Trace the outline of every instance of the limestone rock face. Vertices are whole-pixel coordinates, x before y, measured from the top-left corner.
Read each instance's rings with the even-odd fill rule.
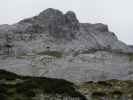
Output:
[[[69,11],[64,14],[60,11],[56,9],[50,8],[43,11],[38,15],[31,18],[25,19],[15,24],[11,25],[1,25],[0,28],[0,68],[8,70],[24,75],[41,76],[45,76],[55,78],[60,78],[68,80],[75,82],[82,82],[92,80],[115,79],[113,78],[120,79],[132,79],[133,73],[132,74],[133,68],[132,70],[133,62],[133,51],[132,47],[127,45],[119,40],[115,34],[108,29],[108,26],[100,23],[95,24],[85,23],[80,23],[76,17],[75,12]]]
[[[71,11],[68,11],[65,15],[65,21],[67,25],[71,25],[69,27],[73,29],[74,30],[79,30],[79,22],[76,17],[75,13]]]
[[[32,24],[32,26],[36,26],[35,25],[39,27],[40,27],[40,32],[49,32],[49,34],[56,38],[70,39],[73,38],[73,37],[75,33],[75,30],[76,32],[79,28],[79,23],[77,19],[75,14],[74,13],[70,11],[65,14],[64,15],[61,11],[54,9],[50,8],[40,13],[39,15],[32,18],[27,19],[23,20],[20,22],[21,24],[24,23],[28,23]],[[33,27],[33,31],[35,28]],[[27,33],[27,30],[26,31]]]

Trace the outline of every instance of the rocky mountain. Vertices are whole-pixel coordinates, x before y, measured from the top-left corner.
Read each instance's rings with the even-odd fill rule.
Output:
[[[88,23],[80,23],[76,17],[75,12],[69,11],[64,14],[60,11],[55,9],[50,8],[43,11],[38,15],[31,18],[25,19],[19,22],[12,25],[0,25],[0,69],[5,69],[12,72],[22,75],[38,76],[42,77],[43,76],[51,78],[63,79],[71,81],[76,83],[78,82],[95,81],[100,80],[115,79],[119,79],[124,80],[133,79],[133,51],[132,47],[127,45],[119,40],[115,34],[108,29],[108,26],[101,23],[94,24]]]

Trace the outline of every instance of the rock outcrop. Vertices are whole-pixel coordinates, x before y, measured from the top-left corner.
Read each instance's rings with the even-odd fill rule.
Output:
[[[39,15],[32,18],[27,19],[20,21],[20,24],[24,24],[25,23],[31,24],[31,26],[34,26],[40,27],[39,30],[40,28],[40,32],[49,32],[50,35],[56,38],[58,38],[71,39],[72,37],[73,34],[74,36],[74,32],[79,30],[79,23],[77,19],[75,14],[74,13],[70,11],[68,12],[64,15],[61,11],[50,8],[40,13]],[[35,30],[35,28],[34,27],[31,29]],[[26,29],[25,32],[28,32]],[[27,28],[29,29],[28,26]],[[31,31],[34,32],[36,31]]]
[[[85,23],[80,23],[76,17],[75,13],[69,10],[65,15],[61,11],[54,9],[50,8],[45,10],[38,15],[34,17],[23,20],[15,24],[11,25],[1,25],[0,28],[0,69],[4,69],[24,75],[38,76],[42,76],[54,78],[59,78],[69,80],[75,82],[83,82],[92,80],[97,81],[97,80],[114,79],[132,79],[133,73],[133,49],[129,46],[119,40],[115,34],[108,29],[108,26],[100,23],[95,24]],[[9,39],[6,38],[9,37]]]

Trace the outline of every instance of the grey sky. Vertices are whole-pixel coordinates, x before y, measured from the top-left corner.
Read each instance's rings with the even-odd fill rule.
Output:
[[[15,23],[20,20],[24,18],[31,17],[48,8],[54,8],[59,9],[65,12],[69,10],[75,11],[80,22],[100,23],[108,24],[109,27],[111,31],[115,32],[119,39],[129,44],[133,44],[133,26],[133,12],[132,14],[133,6],[133,0],[1,0],[0,5],[0,24],[10,24]]]

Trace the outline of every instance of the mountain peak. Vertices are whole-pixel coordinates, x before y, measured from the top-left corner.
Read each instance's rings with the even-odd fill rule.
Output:
[[[59,10],[51,8],[49,8],[45,10],[40,13],[39,16],[46,16],[50,17],[57,16],[62,16],[64,14]]]
[[[50,35],[56,38],[65,39],[72,39],[74,36],[76,31],[78,31],[79,27],[79,22],[77,18],[76,19],[76,15],[73,11],[69,11],[65,14],[59,10],[51,8],[49,8],[43,11],[38,15],[34,17],[27,19],[21,21],[20,23],[23,23],[21,24],[26,23],[31,24],[31,27],[34,26],[39,25],[40,28],[41,26],[41,31],[43,32],[47,32],[45,31],[49,32]],[[30,28],[34,30],[35,30],[35,28]],[[28,32],[26,28],[25,32]],[[29,31],[29,26],[28,29]],[[32,31],[31,29],[30,31]]]
[[[65,15],[66,22],[73,24],[75,24],[79,23],[78,18],[77,20],[76,14],[72,11],[68,11]]]
[[[87,48],[109,48],[115,50],[113,49],[123,50],[127,52],[129,48],[127,45],[119,41],[114,33],[110,32],[107,25],[100,23],[95,24],[85,23],[80,23],[77,18],[75,13],[73,11],[69,11],[64,14],[63,13],[62,11],[56,9],[50,8],[47,9],[43,11],[39,14],[38,15],[31,18],[25,19],[16,24],[12,26],[12,25],[8,28],[6,27],[3,29],[2,27],[2,31],[4,30],[4,32],[8,29],[13,30],[13,33],[29,33],[31,34],[36,33],[47,34],[56,40],[76,40],[81,42],[79,43],[84,43],[81,45],[87,45]]]

